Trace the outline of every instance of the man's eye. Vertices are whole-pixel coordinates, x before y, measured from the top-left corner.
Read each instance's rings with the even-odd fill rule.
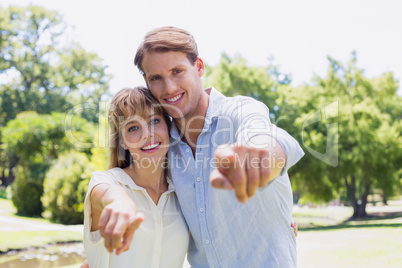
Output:
[[[138,127],[137,126],[133,126],[129,128],[128,131],[128,132],[132,132],[138,130]]]
[[[151,125],[157,124],[161,121],[158,119],[152,119],[151,121]]]
[[[175,72],[173,73],[178,74],[180,73],[184,70],[178,69],[177,69],[173,71]]]
[[[151,81],[156,81],[160,79],[162,77],[158,76],[152,76],[150,80]]]

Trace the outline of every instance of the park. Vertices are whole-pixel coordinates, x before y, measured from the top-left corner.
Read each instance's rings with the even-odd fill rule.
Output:
[[[298,267],[399,267],[402,260],[402,99],[399,80],[390,69],[374,77],[368,76],[359,64],[358,51],[352,50],[346,63],[328,55],[326,74],[314,75],[309,83],[293,85],[291,74],[282,72],[280,67],[272,60],[264,66],[250,64],[240,55],[232,56],[222,51],[218,64],[211,65],[207,63],[203,81],[204,89],[213,86],[226,96],[244,95],[256,99],[270,108],[270,121],[284,129],[298,141],[306,154],[299,163],[288,171],[293,192],[293,220],[298,223],[299,231],[296,239]],[[78,267],[85,258],[82,243],[82,230],[84,202],[92,172],[107,169],[108,157],[107,104],[113,96],[110,86],[112,77],[102,59],[97,53],[86,50],[79,42],[62,42],[66,23],[57,11],[34,5],[4,7],[0,5],[0,227],[0,267],[17,267]]]

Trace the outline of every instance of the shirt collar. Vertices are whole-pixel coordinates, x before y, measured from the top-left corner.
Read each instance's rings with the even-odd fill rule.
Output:
[[[211,87],[210,90],[209,99],[209,103],[205,120],[204,127],[205,128],[218,118],[221,113],[223,105],[225,104],[226,100],[224,95],[213,87]]]
[[[209,101],[207,112],[205,117],[204,128],[203,130],[207,130],[213,121],[214,121],[218,118],[221,113],[222,108],[226,100],[224,95],[213,87],[210,88]],[[181,139],[181,134],[177,127],[176,126],[173,120],[172,121],[172,125],[170,135],[171,133],[171,139],[172,139],[176,141],[180,141]]]
[[[127,186],[132,189],[135,190],[145,190],[144,188],[137,185],[135,183],[133,180],[123,169],[116,167],[116,168],[111,169],[119,174],[116,176],[115,177],[118,182],[123,185]],[[169,189],[165,192],[168,193],[175,191],[175,189],[173,183],[169,177],[167,177],[168,188]]]

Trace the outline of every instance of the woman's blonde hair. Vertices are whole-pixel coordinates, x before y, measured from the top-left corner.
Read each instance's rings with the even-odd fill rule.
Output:
[[[134,115],[138,115],[144,118],[148,108],[151,109],[155,114],[162,115],[168,127],[169,132],[170,134],[171,123],[170,118],[156,99],[152,95],[148,89],[144,87],[137,87],[135,88],[124,88],[117,93],[111,102],[109,112],[109,116],[110,138],[109,142],[110,154],[110,168],[118,167],[123,168],[130,166],[132,159],[130,152],[122,147],[120,143],[122,136],[121,130],[122,124],[127,118]]]

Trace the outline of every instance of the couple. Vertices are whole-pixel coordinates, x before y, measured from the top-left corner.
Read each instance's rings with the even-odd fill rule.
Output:
[[[296,267],[296,244],[291,222],[293,200],[287,169],[296,163],[304,154],[298,143],[285,131],[271,124],[269,120],[269,111],[265,105],[248,97],[226,97],[213,88],[203,90],[201,79],[204,73],[204,63],[198,56],[197,46],[193,37],[186,31],[172,27],[162,27],[148,33],[137,51],[135,63],[142,73],[148,88],[123,89],[112,100],[110,112],[111,142],[111,169],[105,172],[95,172],[90,183],[85,203],[84,244],[90,267],[181,267],[186,253],[191,267]],[[167,114],[173,119],[172,125]]]

